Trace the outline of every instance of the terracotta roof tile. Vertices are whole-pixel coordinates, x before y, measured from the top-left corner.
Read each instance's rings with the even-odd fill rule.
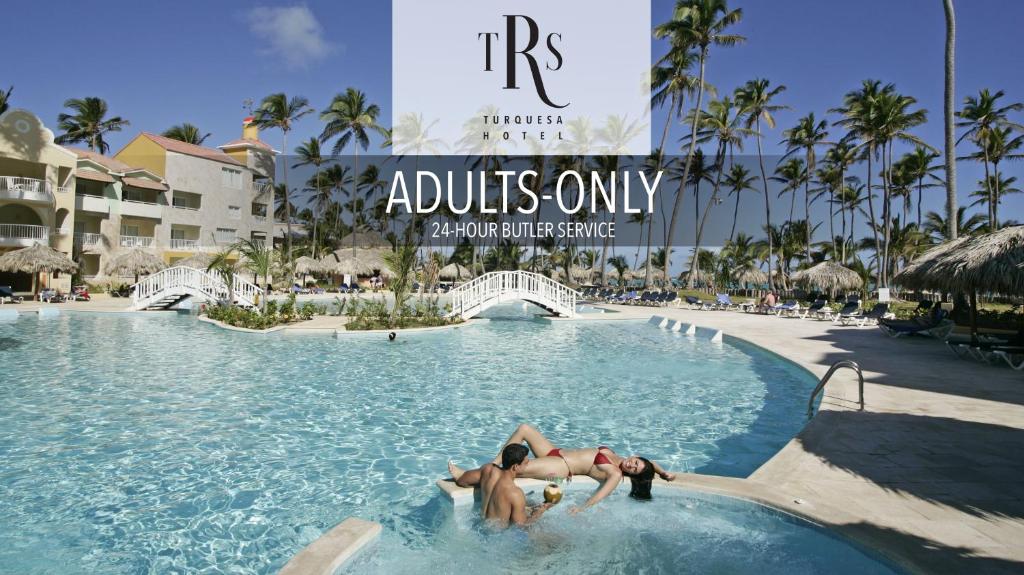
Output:
[[[137,170],[136,169],[114,158],[86,149],[67,148],[81,159],[87,159],[101,165],[111,171],[118,173],[123,173]]]
[[[262,141],[249,138],[240,138],[242,139],[237,139],[218,147],[221,148],[231,148],[249,145],[261,148],[269,151],[273,151],[271,146]]]
[[[198,157],[237,166],[244,166],[223,152],[219,150],[196,145],[190,144],[155,134],[143,132],[142,135],[146,137],[167,151]]]
[[[144,178],[125,177],[121,180],[124,184],[133,187],[153,190],[162,191],[167,191],[168,187],[162,183]]]
[[[108,183],[112,183],[115,181],[113,177],[108,174],[89,169],[82,169],[80,168],[75,170],[75,176],[79,178],[102,182]]]

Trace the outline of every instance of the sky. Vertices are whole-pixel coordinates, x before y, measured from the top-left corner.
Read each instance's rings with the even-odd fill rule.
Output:
[[[14,86],[11,105],[31,110],[53,128],[65,98],[99,96],[108,102],[111,112],[131,121],[131,127],[107,138],[114,152],[140,131],[160,132],[185,120],[212,134],[206,144],[218,145],[239,137],[246,98],[257,100],[272,92],[306,96],[317,110],[325,108],[334,94],[354,85],[382,108],[382,121],[390,120],[391,4],[383,0],[344,0],[298,3],[181,0],[156,3],[119,1],[54,3],[18,1],[5,3],[5,21],[24,24],[5,28],[5,56],[0,61],[0,87]],[[724,94],[753,78],[763,77],[789,88],[778,100],[792,108],[777,115],[779,127],[764,140],[766,154],[782,153],[781,132],[809,111],[821,117],[867,77],[891,82],[929,111],[929,122],[914,132],[938,148],[942,141],[944,18],[939,0],[859,0],[855,2],[808,0],[733,0],[729,5],[744,10],[743,21],[733,30],[748,40],[738,47],[712,49],[707,68],[708,80]],[[1017,41],[1024,5],[1020,0],[958,0],[957,102],[984,87],[1006,90],[1006,101],[1024,101],[1023,51]],[[289,146],[320,133],[321,124],[313,113],[299,122],[289,137]],[[980,166],[960,163],[961,204],[980,177]],[[1002,216],[1024,221],[1024,193],[1005,201]],[[655,24],[671,14],[671,0],[652,0]],[[934,189],[926,200],[926,210],[941,210],[944,192]],[[279,149],[282,135],[273,130],[262,137]],[[677,143],[686,129],[674,125],[670,141]],[[663,126],[665,111],[655,110],[652,125]],[[59,22],[63,31],[55,36],[43,32]],[[652,41],[655,58],[665,50],[661,42]],[[1020,167],[1006,166],[1010,174]]]

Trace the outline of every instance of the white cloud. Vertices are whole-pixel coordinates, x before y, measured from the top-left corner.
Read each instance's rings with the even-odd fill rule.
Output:
[[[329,55],[336,47],[324,38],[324,29],[310,9],[304,5],[289,7],[257,7],[250,10],[245,16],[251,33],[267,45],[264,51],[279,58],[290,68],[304,69]]]

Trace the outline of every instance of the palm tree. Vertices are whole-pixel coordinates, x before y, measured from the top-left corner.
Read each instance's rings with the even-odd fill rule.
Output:
[[[112,132],[119,132],[125,127],[129,125],[129,121],[125,120],[118,116],[107,119],[108,105],[103,99],[96,97],[87,97],[80,99],[69,99],[64,102],[64,107],[72,110],[74,114],[62,113],[58,116],[58,128],[65,133],[55,138],[55,143],[64,144],[86,143],[89,149],[105,155],[109,150],[109,146],[104,139],[104,134]]]
[[[231,249],[237,250],[246,261],[245,267],[255,275],[264,279],[261,285],[268,285],[274,262],[274,250],[263,242],[250,239],[239,239]],[[260,299],[261,312],[266,313],[267,293]]]
[[[312,208],[313,242],[311,254],[315,259],[318,255],[318,249],[320,245],[324,244],[322,236],[326,236],[326,230],[321,230],[321,222],[326,229],[326,215],[332,206],[334,189],[330,180],[326,178],[324,172],[320,172],[306,184],[306,191],[310,193]]]
[[[1001,90],[993,94],[987,89],[982,89],[977,97],[969,96],[965,99],[964,108],[955,115],[961,119],[956,126],[967,129],[957,143],[969,138],[979,147],[984,165],[986,186],[991,182],[989,169],[990,159],[988,144],[993,132],[1000,128],[1020,126],[1009,121],[1007,117],[1009,112],[1024,110],[1024,104],[1014,103],[999,107],[998,102],[1006,93]],[[988,188],[989,230],[998,230],[997,215],[994,211],[997,203],[994,190]]]
[[[1024,145],[1024,135],[1014,135],[1012,129],[1008,126],[991,130],[983,143],[983,149],[966,158],[982,161],[987,157],[992,166],[992,173],[987,182],[981,182],[986,186],[986,190],[989,196],[983,203],[989,206],[992,221],[996,222],[996,227],[993,227],[990,222],[989,228],[994,231],[999,226],[998,208],[1001,202],[1001,197],[1005,192],[1001,186],[1003,179],[998,165],[1005,160],[1018,160],[1024,158],[1021,150]]]
[[[943,181],[935,173],[944,166],[932,163],[941,156],[939,154],[923,146],[916,146],[913,152],[905,154],[901,159],[899,164],[909,177],[917,183],[917,224],[920,229],[922,225],[922,211],[923,189],[927,187],[936,187]],[[926,178],[934,183],[925,184]]]
[[[955,228],[957,221],[952,215],[959,212],[956,191],[955,132],[954,120],[955,108],[955,14],[953,0],[943,0],[946,28],[945,33],[944,84],[944,145],[947,201],[946,202],[946,212],[949,228],[946,232],[947,238],[956,239],[959,231]]]
[[[787,146],[787,151],[784,157],[801,150],[804,152],[808,177],[804,178],[805,220],[810,221],[810,175],[816,171],[816,146],[829,143],[825,140],[828,136],[828,123],[824,120],[817,121],[813,112],[798,120],[794,128],[784,131],[785,142]],[[806,252],[807,259],[810,260],[812,239],[811,234],[811,227],[807,225]]]
[[[740,21],[742,17],[742,9],[729,10],[726,0],[677,0],[672,20],[655,28],[655,36],[659,38],[670,38],[672,51],[698,49],[699,74],[697,84],[697,98],[694,110],[702,110],[705,81],[706,65],[711,46],[733,46],[745,40],[742,36],[724,33],[726,29]],[[687,182],[697,140],[697,132],[700,113],[695,113],[692,118],[689,148],[683,170],[682,181]],[[682,203],[682,193],[675,200],[665,240],[666,251],[671,250],[680,207]],[[671,277],[669,267],[670,258],[665,257],[664,278]]]
[[[287,136],[296,121],[313,111],[306,98],[299,96],[294,96],[290,99],[283,93],[275,93],[265,97],[256,111],[252,124],[261,129],[279,129],[282,133],[282,150],[287,154]],[[287,161],[282,164],[283,169],[286,234],[286,263],[291,268],[292,260],[291,204],[289,200],[288,173]],[[290,281],[294,281],[294,277],[290,277]]]
[[[883,88],[879,80],[864,80],[860,89],[848,92],[843,98],[844,102],[842,107],[830,111],[839,114],[843,117],[835,124],[845,127],[849,130],[848,137],[851,141],[860,140],[855,149],[861,152],[867,161],[867,176],[866,187],[870,221],[876,221],[873,201],[874,195],[872,190],[873,162],[877,155],[881,138],[877,124],[877,108],[874,102],[883,91],[894,91],[895,87],[890,84]],[[882,245],[877,226],[871,226],[877,261],[882,259]],[[881,285],[881,278],[876,278],[878,284]]]
[[[791,193],[791,207],[789,215],[788,222],[794,221],[795,211],[795,202],[797,195],[797,190],[810,178],[804,162],[802,158],[792,158],[777,167],[770,180],[783,184],[783,188],[778,195],[781,198],[784,194]]]
[[[783,85],[770,89],[770,82],[766,79],[757,79],[749,81],[735,92],[736,98],[746,115],[746,128],[754,127],[753,133],[757,146],[759,165],[765,200],[766,229],[771,229],[771,202],[768,189],[768,178],[764,161],[761,139],[763,135],[761,128],[762,119],[769,128],[774,129],[775,123],[774,114],[788,107],[782,105],[772,104],[773,100],[787,88]],[[770,233],[767,239],[767,251],[769,270],[772,270],[772,259],[774,255],[774,240]],[[774,281],[769,273],[769,289],[774,291]]]
[[[956,222],[951,227],[942,214],[932,211],[925,215],[924,232],[928,234],[932,242],[937,244],[954,239],[949,236],[950,230],[955,230],[961,235],[969,236],[979,232],[985,228],[986,218],[983,214],[976,214],[966,217],[966,206],[958,207]]]
[[[353,173],[359,175],[359,148],[367,150],[369,143],[369,132],[375,132],[383,136],[386,135],[386,130],[378,124],[379,109],[377,105],[369,103],[365,94],[351,86],[345,93],[336,95],[328,107],[320,113],[320,119],[327,124],[319,137],[322,143],[337,138],[331,153],[338,155],[352,142],[354,151]],[[352,238],[353,254],[356,249],[355,234]]]
[[[735,236],[737,222],[740,203],[741,193],[747,190],[757,192],[754,183],[760,178],[753,176],[747,168],[741,164],[734,164],[729,172],[725,177],[724,184],[736,198],[733,222],[729,238],[730,243]]]
[[[838,203],[842,217],[843,227],[843,243],[840,253],[843,264],[847,261],[845,224],[846,226],[846,210],[848,203],[841,201],[837,201],[834,193],[837,189],[840,193],[844,193],[847,179],[846,175],[850,167],[857,159],[857,153],[848,136],[845,136],[830,147],[825,156],[825,161],[829,168],[836,172],[835,184],[832,188],[830,204]]]
[[[628,262],[624,256],[618,255],[608,259],[608,264],[614,268],[619,277],[619,285],[623,285],[625,272],[630,268]]]
[[[698,141],[717,140],[717,146],[714,187],[713,191],[697,227],[694,253],[699,254],[704,228],[712,207],[720,203],[719,195],[722,177],[725,170],[725,159],[728,153],[731,162],[734,148],[742,148],[743,139],[752,132],[743,126],[743,109],[736,106],[732,98],[726,97],[709,103],[708,112],[701,112],[702,116],[700,123],[702,128],[698,133]],[[690,273],[687,282],[689,288],[693,286],[698,275],[697,266],[691,265]],[[697,211],[701,210],[698,204]]]
[[[991,182],[978,181],[979,189],[971,193],[970,198],[977,198],[970,206],[985,205],[989,203],[991,197],[987,191],[991,189],[1000,189],[1000,194],[995,197],[997,203],[1001,200],[1003,195],[1022,193],[1020,189],[1015,187],[1017,181],[1016,177],[1001,178],[999,173],[997,172],[990,176]],[[998,207],[988,210],[998,213]],[[986,228],[991,231],[991,223],[987,223]]]
[[[13,91],[13,84],[6,91],[0,90],[0,116],[4,113],[9,109],[9,105],[10,97]]]
[[[292,165],[292,169],[311,165],[315,167],[315,173],[314,178],[316,189],[316,193],[315,197],[319,200],[321,196],[321,185],[320,170],[322,166],[332,160],[323,156],[321,152],[320,141],[314,136],[294,149],[298,161]],[[316,248],[317,244],[317,223],[321,210],[314,219],[313,238],[313,247],[312,256],[315,260],[317,256]]]
[[[924,124],[927,119],[927,111],[923,109],[910,110],[918,102],[915,98],[897,93],[894,86],[881,92],[873,103],[875,110],[877,133],[882,152],[883,168],[883,225],[884,249],[882,253],[883,259],[880,266],[882,275],[881,287],[888,287],[889,272],[893,267],[889,261],[889,251],[893,220],[891,213],[892,186],[889,177],[893,172],[893,142],[899,141],[929,148],[920,138],[910,133],[910,129]]]
[[[233,306],[235,301],[234,278],[238,271],[238,264],[234,246],[232,245],[215,253],[211,259],[206,271],[211,273],[215,273],[220,277],[227,287],[228,293],[228,298],[226,302],[217,302],[221,305],[226,306]]]
[[[200,129],[196,126],[186,122],[181,124],[173,126],[162,133],[162,136],[187,143],[197,145],[202,145],[205,140],[211,135],[210,133],[202,134]]]
[[[394,302],[390,316],[390,324],[394,324],[395,318],[408,297],[411,291],[417,257],[417,247],[407,244],[401,244],[393,251],[385,252],[383,256],[384,261],[395,277],[389,282],[394,295]]]

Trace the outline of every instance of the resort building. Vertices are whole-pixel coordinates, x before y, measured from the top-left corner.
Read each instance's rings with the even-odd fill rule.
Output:
[[[75,208],[75,174],[77,158],[74,153],[54,143],[54,135],[34,114],[22,109],[12,109],[0,116],[0,254],[38,244],[47,245],[70,256],[72,252]],[[0,285],[11,285],[16,292],[31,292],[33,285],[33,274],[0,272]],[[50,286],[67,291],[71,286],[71,277],[57,273],[50,280]]]
[[[214,148],[190,144],[149,133],[141,133],[112,157],[89,150],[63,147],[53,143],[53,135],[35,115],[23,110],[12,110],[0,118],[0,252],[45,243],[79,261],[81,280],[102,282],[108,280],[104,271],[107,261],[125,250],[139,248],[150,250],[170,264],[201,252],[214,252],[242,238],[258,241],[272,241],[274,229],[272,217],[275,150],[261,141],[250,117],[244,122],[242,138]],[[31,274],[0,274],[0,285],[12,285],[17,292],[31,291]],[[69,291],[71,278],[56,276],[53,287]]]

